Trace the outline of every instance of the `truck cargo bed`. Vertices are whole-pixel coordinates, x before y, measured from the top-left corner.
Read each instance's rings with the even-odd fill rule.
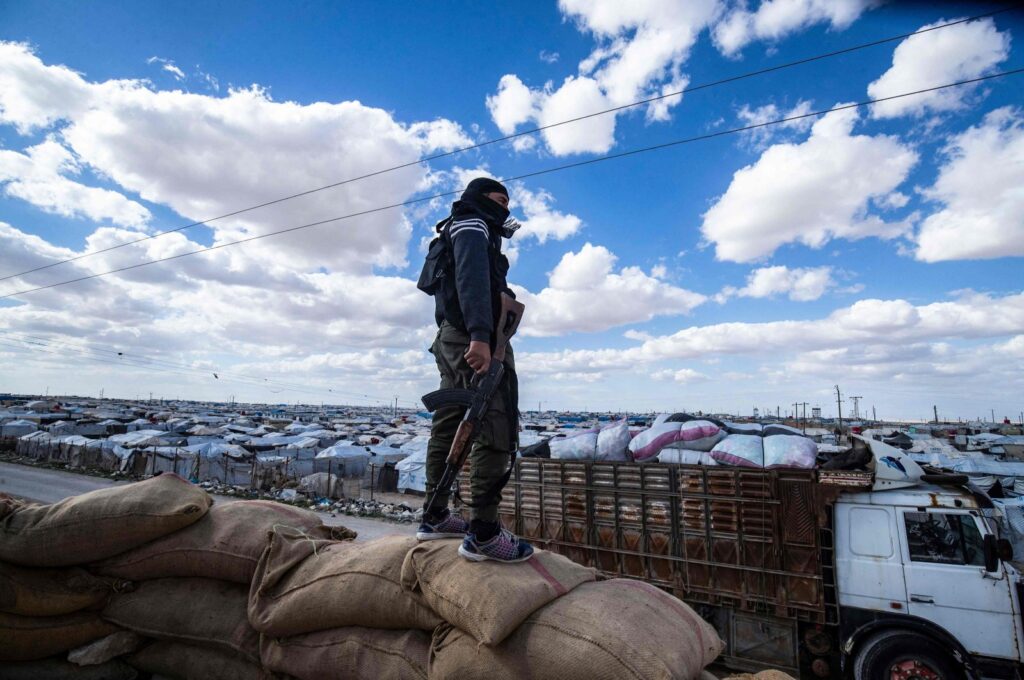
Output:
[[[539,547],[555,551],[611,577],[633,577],[661,586],[689,602],[764,613],[814,623],[831,623],[837,621],[832,560],[831,503],[841,486],[860,486],[869,481],[861,472],[829,476],[814,470],[782,469],[770,470],[649,463],[644,464],[520,459],[504,493],[500,509],[503,523]]]

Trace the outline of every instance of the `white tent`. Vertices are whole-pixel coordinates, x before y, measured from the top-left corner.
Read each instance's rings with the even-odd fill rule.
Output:
[[[14,420],[0,426],[0,436],[7,437],[20,437],[29,434],[38,430],[36,424],[27,420]]]

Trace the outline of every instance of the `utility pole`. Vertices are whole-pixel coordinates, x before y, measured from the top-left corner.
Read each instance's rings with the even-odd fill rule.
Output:
[[[780,408],[777,404],[776,411],[776,418],[779,419],[780,419]]]
[[[806,415],[806,407],[808,404],[808,402],[800,402],[799,405],[803,407],[802,416],[802,430],[805,435],[806,433],[806,424],[807,420]]]
[[[860,396],[851,396],[851,401],[852,399],[854,404],[852,417],[855,421],[860,418],[859,405],[859,401],[864,397]]]
[[[793,415],[794,420],[798,419],[798,411],[799,403],[793,403],[794,408]]]
[[[939,418],[937,412],[937,405],[933,405],[934,421],[937,425],[939,422]]]
[[[838,428],[841,433],[842,425],[842,416],[841,405],[842,401],[840,389],[838,385],[835,385],[836,396],[837,398],[838,422]]]
[[[875,407],[873,404],[872,409],[872,418],[873,422],[877,422],[877,419]]]
[[[995,409],[991,409],[991,420],[994,424],[995,423],[994,410]]]

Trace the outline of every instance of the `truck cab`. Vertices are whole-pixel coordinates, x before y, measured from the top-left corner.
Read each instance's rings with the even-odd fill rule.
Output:
[[[912,487],[841,494],[834,505],[835,559],[843,667],[855,680],[888,680],[954,678],[1021,678],[1024,632],[1021,613],[1021,575],[1010,561],[1007,541],[998,538],[988,497],[960,488],[919,483]]]

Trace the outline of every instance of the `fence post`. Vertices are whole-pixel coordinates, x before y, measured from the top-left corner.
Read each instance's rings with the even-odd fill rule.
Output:
[[[327,490],[327,494],[326,494],[329,498],[333,498],[332,465],[332,458],[328,458],[328,471]]]
[[[375,475],[375,464],[371,463],[370,466],[370,500],[373,501],[374,499]]]
[[[254,451],[252,454],[252,459],[250,477],[250,489],[255,488],[256,466],[256,454]]]

